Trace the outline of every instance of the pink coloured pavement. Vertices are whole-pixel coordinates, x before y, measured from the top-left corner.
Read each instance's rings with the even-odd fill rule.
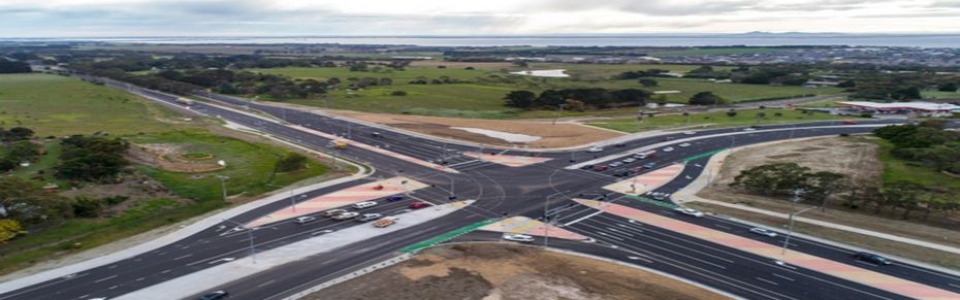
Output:
[[[369,145],[351,140],[346,139],[330,134],[295,125],[287,125],[289,127],[323,137],[332,140],[341,141],[347,143],[349,147],[355,147],[367,150],[373,152],[403,160],[440,171],[451,173],[459,173],[459,171],[438,164],[432,163],[412,157],[402,154]]]
[[[653,190],[669,182],[682,172],[684,168],[684,164],[675,164],[647,173],[643,174],[615,183],[605,186],[604,189],[624,194],[637,195]]]
[[[535,220],[526,217],[518,216],[493,223],[480,228],[479,230],[529,235],[534,236],[543,236],[547,235],[551,238],[558,238],[574,240],[582,240],[587,238],[587,237]]]
[[[250,228],[290,219],[301,216],[320,212],[333,208],[352,204],[354,203],[376,199],[419,189],[427,187],[427,185],[417,181],[403,177],[392,178],[356,186],[316,197],[296,204],[296,207],[288,206],[272,213],[254,220],[244,226]]]
[[[507,155],[492,154],[472,152],[463,152],[462,155],[479,159],[485,161],[487,161],[511,167],[522,167],[545,162],[550,160],[552,158],[523,156]]]
[[[830,275],[909,297],[926,300],[955,300],[960,299],[960,294],[955,293],[865,269],[841,263],[796,251],[788,251],[786,255],[781,255],[781,247],[761,242],[662,216],[637,209],[617,204],[604,203],[591,200],[575,200],[580,203],[606,212],[704,240],[724,245],[744,251],[778,260],[797,266],[813,270]]]

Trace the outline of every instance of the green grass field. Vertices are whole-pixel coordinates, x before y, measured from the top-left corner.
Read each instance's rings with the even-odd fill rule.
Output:
[[[557,63],[531,63],[529,68],[523,69],[567,69],[566,73],[572,77],[587,80],[600,80],[609,79],[628,71],[638,71],[652,69],[665,69],[677,73],[685,74],[690,71],[702,67],[698,65],[662,64],[579,64]],[[714,67],[714,70],[720,71],[725,70],[732,70],[732,67]]]
[[[184,153],[201,153],[213,155],[212,160],[224,160],[229,167],[219,171],[197,174],[177,173],[141,165],[136,168],[160,182],[177,195],[200,201],[221,200],[220,182],[216,175],[224,175],[230,178],[226,180],[228,195],[237,195],[254,196],[280,188],[300,180],[325,174],[327,167],[311,160],[306,169],[290,173],[273,173],[274,166],[278,158],[287,153],[288,150],[265,144],[259,144],[218,136],[204,131],[192,130],[181,131],[158,134],[131,136],[126,140],[136,144],[155,144],[176,145]]]
[[[174,113],[148,102],[118,90],[90,84],[77,79],[54,75],[38,74],[10,74],[0,76],[0,127],[24,126],[32,129],[40,136],[63,136],[73,134],[90,134],[101,131],[119,135],[147,132],[161,132],[170,130],[170,125],[156,119],[174,116]]]
[[[900,181],[906,181],[922,185],[931,188],[946,188],[954,191],[960,194],[960,179],[948,176],[926,167],[911,165],[909,161],[903,160],[892,155],[894,145],[888,141],[880,139],[870,139],[880,147],[880,159],[883,164],[883,172],[881,177],[883,184],[888,184]]]
[[[643,88],[636,80],[610,80],[605,78],[630,70],[641,70],[657,67],[667,67],[679,72],[685,72],[697,67],[681,65],[589,65],[567,64],[534,64],[533,69],[568,68],[574,73],[579,72],[587,77],[594,76],[603,80],[580,80],[568,78],[540,78],[509,75],[497,70],[464,70],[460,68],[439,69],[432,67],[410,67],[402,71],[382,69],[378,72],[352,72],[345,68],[283,68],[254,70],[265,73],[287,75],[295,78],[324,80],[335,77],[345,80],[351,77],[393,78],[393,84],[389,86],[372,86],[359,91],[334,90],[329,92],[323,99],[289,100],[302,105],[369,112],[495,119],[553,117],[556,112],[548,111],[522,111],[504,106],[502,98],[509,92],[515,90],[529,90],[535,92],[551,89],[600,87],[610,89]],[[693,94],[704,91],[711,91],[734,102],[840,93],[840,89],[828,88],[813,89],[800,87],[735,84],[718,84],[706,80],[673,78],[655,78],[661,86],[646,89],[653,91],[678,91],[682,93],[665,96],[668,102],[685,103]],[[412,85],[407,82],[422,76],[432,80],[444,76],[471,83]],[[564,116],[606,115],[628,113],[636,109],[623,109],[612,111],[566,112]],[[407,96],[392,96],[392,91],[407,91]]]
[[[924,90],[921,94],[923,98],[936,99],[960,99],[960,92],[947,92],[932,90]]]
[[[586,123],[589,125],[631,133],[648,130],[666,129],[710,124],[710,128],[787,123],[827,120],[838,120],[844,118],[818,112],[809,114],[804,114],[796,110],[772,109],[768,108],[763,110],[756,109],[744,110],[737,110],[738,114],[734,117],[727,116],[725,112],[717,112],[690,114],[689,116],[675,115],[658,116],[645,118],[639,126],[635,118],[625,118],[596,121]],[[762,118],[757,118],[757,113],[762,111],[766,116]],[[783,116],[775,116],[779,112]]]

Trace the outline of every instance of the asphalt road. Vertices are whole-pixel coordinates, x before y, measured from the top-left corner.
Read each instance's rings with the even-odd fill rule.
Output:
[[[87,299],[95,297],[114,297],[222,263],[224,258],[248,259],[251,233],[257,251],[263,251],[357,224],[356,222],[323,220],[306,225],[298,225],[288,221],[267,225],[256,230],[223,234],[237,222],[243,223],[298,201],[379,178],[402,175],[430,184],[430,188],[414,192],[411,196],[435,203],[447,203],[451,194],[461,199],[476,199],[477,203],[450,215],[377,239],[358,242],[309,258],[307,262],[269,270],[210,290],[225,289],[231,292],[231,299],[277,299],[396,253],[398,249],[481,220],[514,215],[542,217],[544,206],[566,208],[560,213],[563,218],[585,214],[584,208],[571,205],[570,199],[582,195],[608,194],[599,187],[619,180],[614,175],[637,163],[603,172],[564,169],[574,162],[584,161],[603,155],[583,152],[533,152],[487,149],[455,143],[446,143],[320,115],[270,106],[218,95],[200,94],[220,104],[261,111],[283,121],[276,122],[197,101],[187,104],[171,96],[108,80],[107,85],[127,90],[151,99],[243,125],[309,148],[372,165],[377,169],[375,176],[313,191],[269,204],[171,244],[135,257],[22,289],[0,293],[0,299]],[[597,240],[595,244],[555,240],[550,246],[623,260],[625,248],[640,259],[627,259],[629,263],[643,264],[750,299],[898,299],[902,297],[808,270],[781,267],[769,261],[731,248],[636,224],[608,215],[597,215],[569,227]],[[676,134],[673,138],[708,137],[671,152],[662,152],[653,160],[662,166],[699,154],[730,147],[791,138],[869,132],[872,128],[850,127],[834,122],[820,122],[814,124],[766,126],[760,131],[733,136],[707,137],[716,134],[736,132],[743,129],[720,129],[699,131],[692,135]],[[284,122],[340,136],[423,160],[444,164],[461,172],[457,174],[441,172],[389,156],[354,147],[340,150],[328,147],[331,140],[285,126]],[[960,278],[897,262],[894,266],[874,269],[891,275],[960,292]],[[523,168],[511,168],[462,156],[465,151],[551,157],[552,161]],[[848,250],[794,238],[791,249],[846,263],[859,264],[851,259]],[[729,232],[756,239],[743,225],[721,219],[708,217],[685,220],[714,228],[729,228]],[[671,137],[659,136],[630,141],[606,151],[624,151],[664,142]],[[691,167],[660,191],[672,192],[684,186],[699,173],[699,168]],[[387,203],[367,210],[389,214],[401,213],[408,201]],[[671,217],[680,217],[671,211],[632,202],[621,202]],[[637,230],[658,239],[636,239]],[[763,129],[794,128],[786,131],[763,131]],[[702,165],[706,157],[690,162]],[[826,126],[830,128],[808,129],[815,126]],[[610,195],[608,199],[618,199],[619,195]]]

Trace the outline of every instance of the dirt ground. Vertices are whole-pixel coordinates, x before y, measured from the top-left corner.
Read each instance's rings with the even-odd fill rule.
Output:
[[[430,250],[414,259],[328,288],[303,298],[307,300],[333,299],[354,300],[412,300],[416,299],[501,300],[597,300],[608,299],[619,300],[726,299],[726,297],[672,279],[637,269],[592,259],[546,251],[537,248],[499,244],[468,244]]]
[[[730,154],[725,160],[719,175],[713,181],[709,189],[715,192],[730,192],[729,185],[742,170],[766,164],[792,162],[810,168],[814,171],[826,171],[844,174],[849,182],[867,183],[868,182],[877,183],[882,172],[882,165],[878,159],[878,148],[875,144],[837,137],[827,137],[794,142],[765,144],[761,147],[745,147]]]
[[[348,111],[329,111],[332,113],[369,122],[382,124],[410,131],[447,138],[500,146],[514,146],[503,140],[452,128],[450,127],[469,127],[542,137],[542,139],[525,145],[531,148],[557,148],[579,146],[621,136],[622,134],[572,123],[560,122],[554,125],[549,120],[527,120],[523,121],[509,120],[492,120],[402,115],[365,113]]]

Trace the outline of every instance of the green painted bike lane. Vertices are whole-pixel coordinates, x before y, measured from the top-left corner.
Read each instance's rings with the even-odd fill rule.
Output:
[[[498,221],[500,219],[492,218],[472,224],[450,232],[438,236],[421,242],[404,248],[399,251],[402,253],[408,253],[432,246],[436,244],[456,237],[470,232],[479,228]]]

